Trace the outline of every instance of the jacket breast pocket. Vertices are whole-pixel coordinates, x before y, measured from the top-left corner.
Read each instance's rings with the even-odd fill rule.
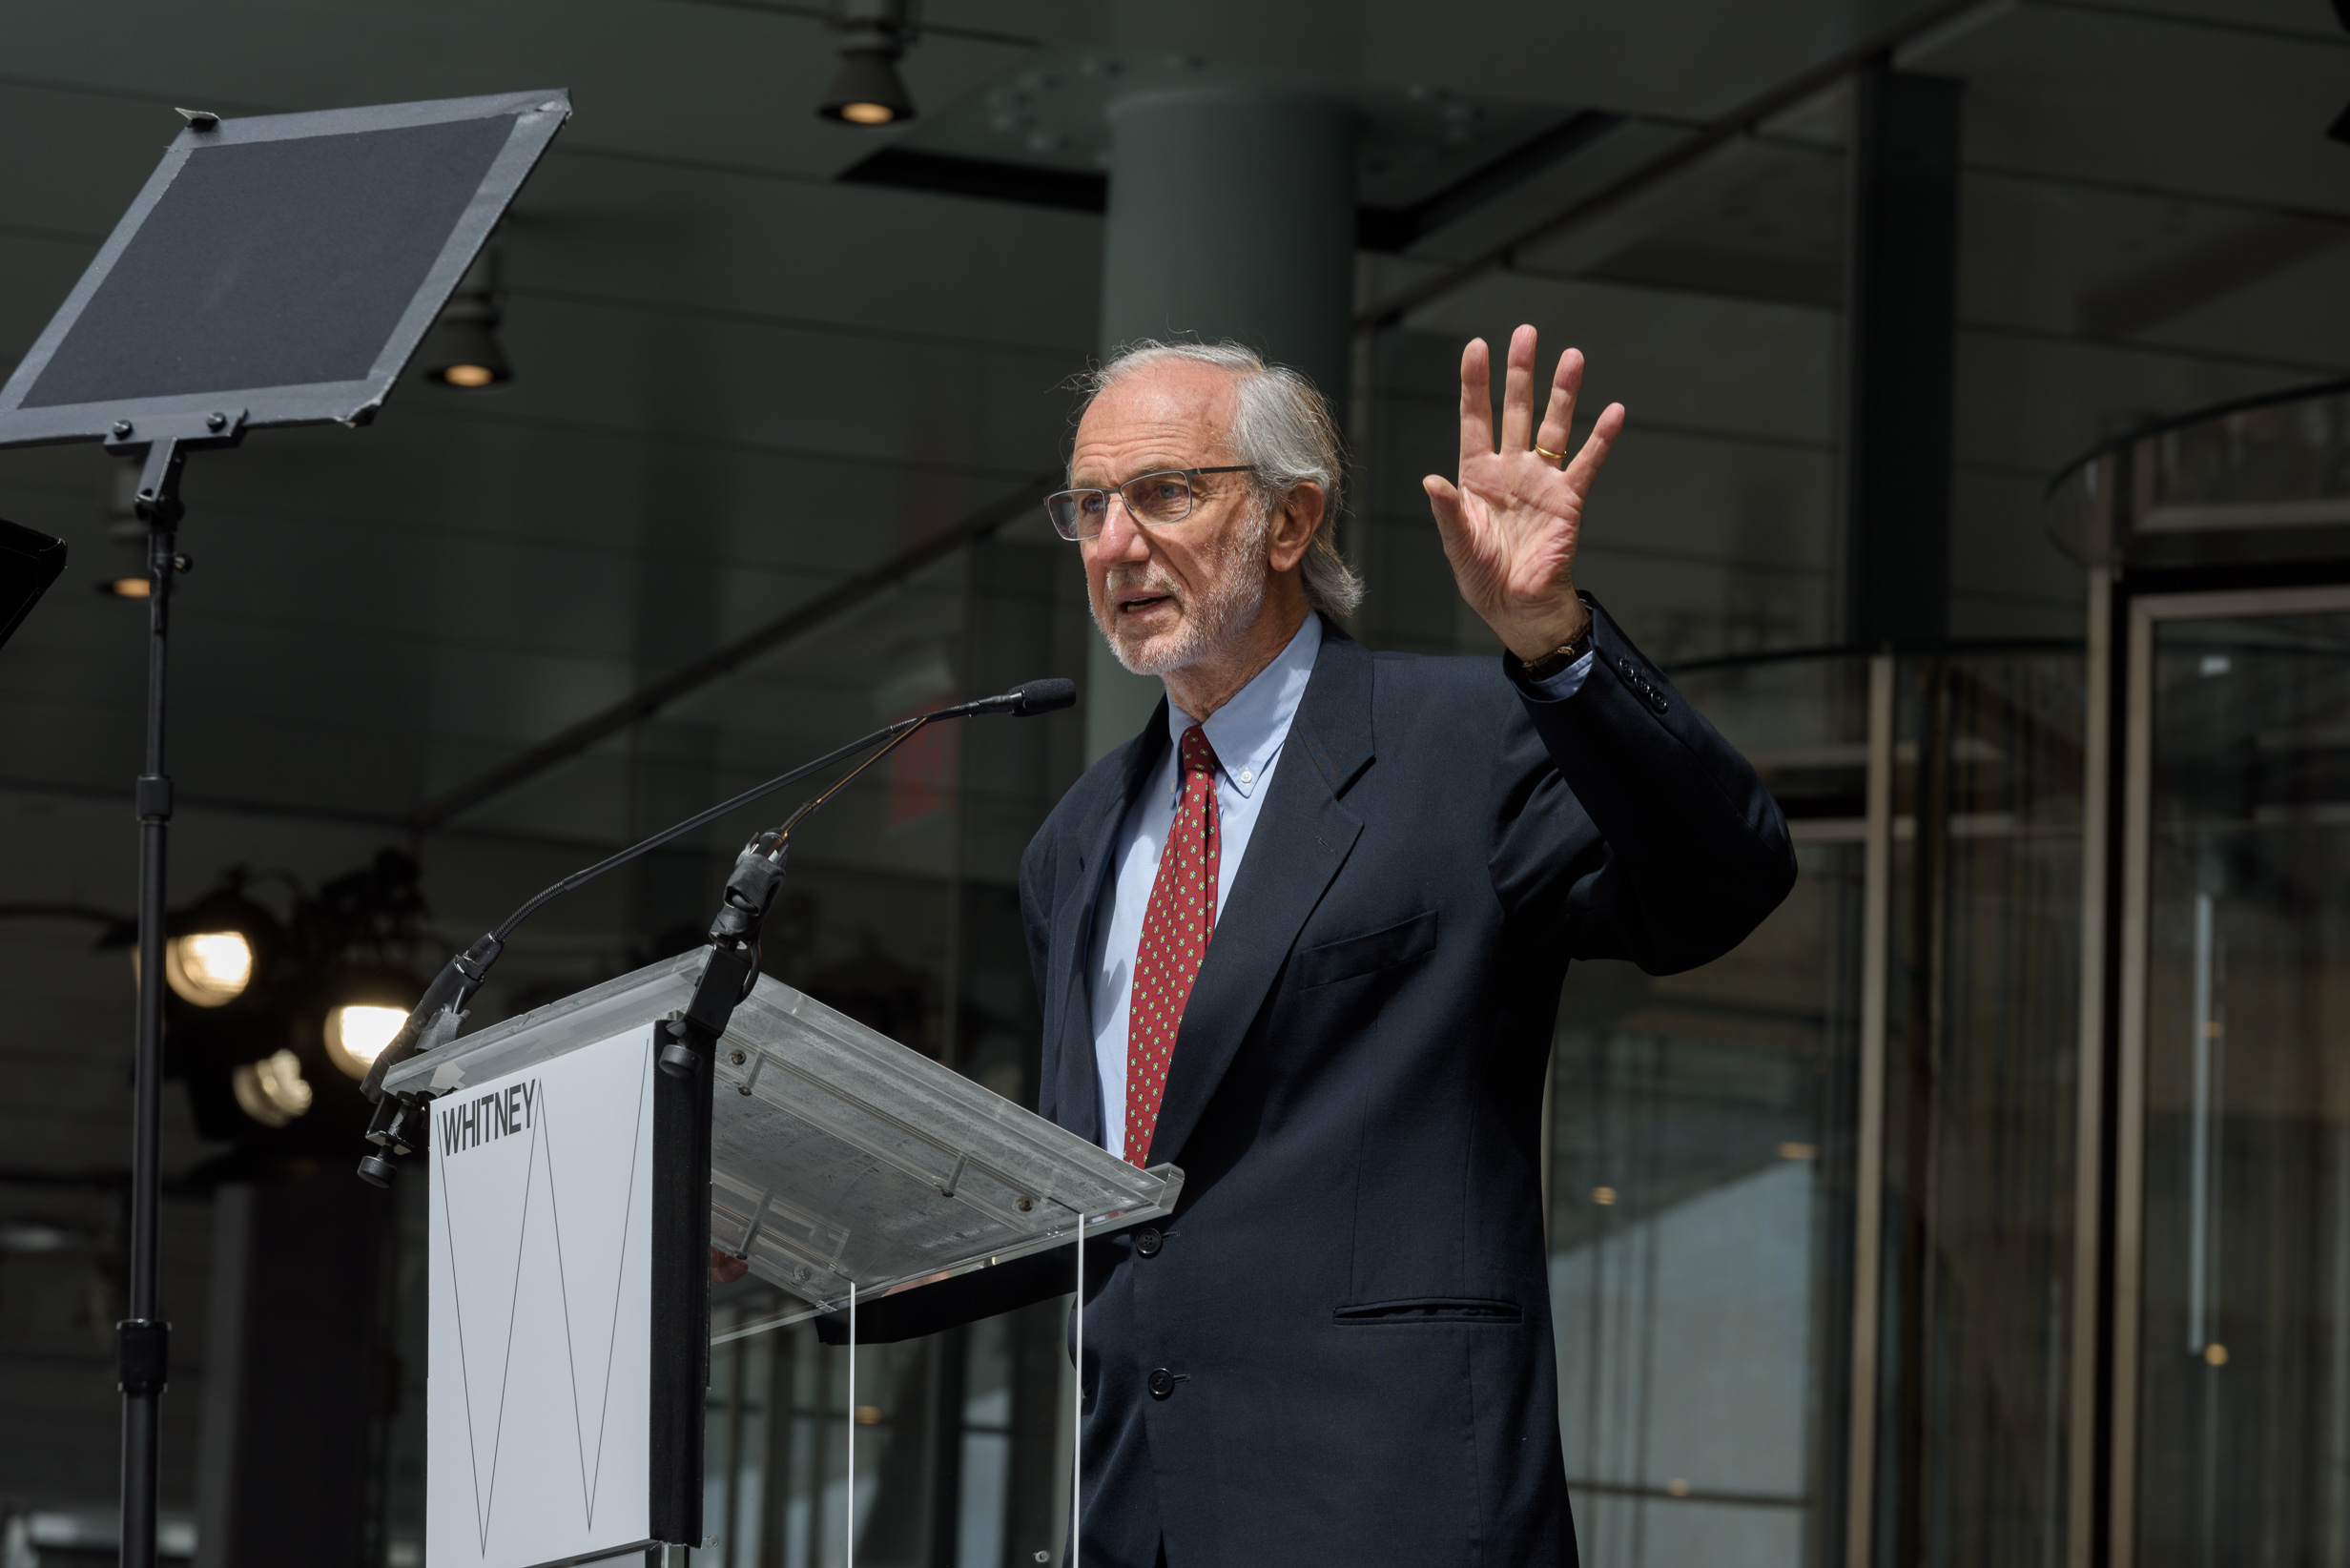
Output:
[[[1291,961],[1292,983],[1299,988],[1325,986],[1406,963],[1426,955],[1435,947],[1438,924],[1437,911],[1429,910],[1398,922],[1366,933],[1323,943],[1298,952]]]

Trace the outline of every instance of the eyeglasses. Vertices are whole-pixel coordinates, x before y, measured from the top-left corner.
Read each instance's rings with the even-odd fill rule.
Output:
[[[1044,502],[1049,518],[1060,536],[1073,542],[1098,537],[1106,522],[1110,495],[1121,496],[1131,518],[1142,526],[1158,527],[1185,521],[1194,507],[1194,481],[1201,475],[1256,471],[1253,465],[1230,465],[1151,472],[1126,481],[1113,491],[1097,488],[1069,489],[1049,495]]]

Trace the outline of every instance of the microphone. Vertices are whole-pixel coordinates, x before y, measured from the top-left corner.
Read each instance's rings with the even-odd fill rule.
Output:
[[[1076,684],[1065,677],[1030,680],[1005,692],[901,720],[682,821],[543,890],[442,969],[396,1037],[376,1058],[361,1088],[377,1108],[365,1137],[384,1152],[362,1159],[359,1175],[375,1186],[389,1186],[395,1172],[388,1156],[406,1152],[422,1124],[422,1108],[383,1090],[383,1076],[396,1064],[449,1042],[464,1020],[466,1006],[515,929],[544,904],[595,877],[786,786],[876,747],[880,752],[793,815],[781,830],[755,840],[740,859],[773,860],[773,874],[761,878],[768,900],[781,880],[780,856],[792,827],[826,801],[858,773],[924,725],[949,719],[1000,712],[1028,717],[1074,706]]]
[[[938,711],[929,716],[934,720],[1008,712],[1016,716],[1031,716],[1072,707],[1077,699],[1075,682],[1064,677],[1049,677],[1028,681],[1005,692]]]

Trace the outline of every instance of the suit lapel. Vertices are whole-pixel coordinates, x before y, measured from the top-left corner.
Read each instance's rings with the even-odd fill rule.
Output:
[[[1096,1063],[1087,971],[1093,924],[1120,825],[1167,744],[1166,704],[1164,697],[1144,731],[1127,745],[1123,767],[1075,828],[1079,856],[1077,875],[1056,892],[1056,905],[1051,915],[1051,945],[1046,996],[1045,1039],[1059,1042],[1055,1117],[1061,1125],[1098,1144],[1102,1143],[1100,1077]]]
[[[1176,1162],[1230,1064],[1304,924],[1345,862],[1363,823],[1341,803],[1345,790],[1371,758],[1372,660],[1367,650],[1326,623],[1324,645],[1287,739],[1263,810],[1184,1013],[1149,1158],[1152,1163]]]

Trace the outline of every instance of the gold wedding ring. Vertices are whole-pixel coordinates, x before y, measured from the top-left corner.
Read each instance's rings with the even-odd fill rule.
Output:
[[[1563,464],[1566,460],[1566,454],[1559,452],[1555,452],[1536,444],[1532,448],[1536,453]]]

